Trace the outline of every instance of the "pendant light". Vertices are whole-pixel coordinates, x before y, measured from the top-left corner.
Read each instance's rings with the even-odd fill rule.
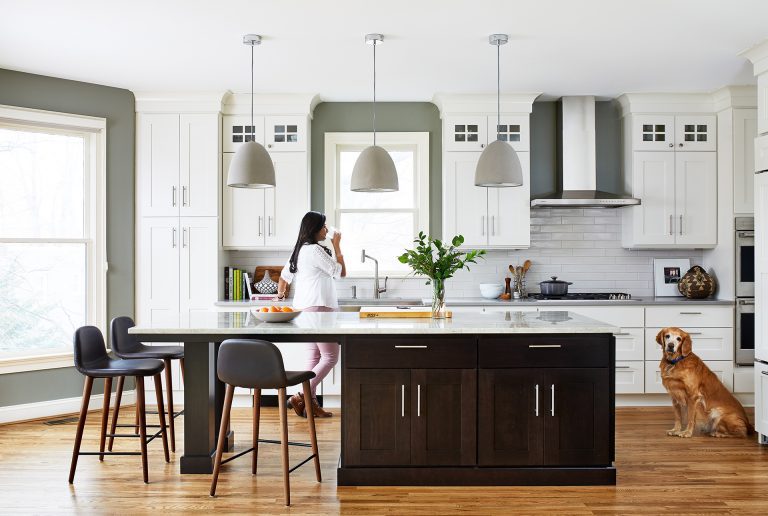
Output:
[[[253,95],[253,64],[254,46],[261,44],[261,35],[247,34],[243,38],[243,43],[251,47],[251,139],[239,147],[232,160],[228,172],[227,185],[236,188],[267,188],[276,186],[274,165],[268,152],[263,146],[255,141]]]
[[[354,165],[351,180],[351,191],[360,192],[391,192],[399,190],[398,176],[394,162],[386,150],[376,145],[375,109],[376,101],[376,46],[384,41],[383,34],[366,34],[365,43],[373,45],[373,144],[362,151]]]
[[[497,47],[497,117],[496,140],[489,144],[483,151],[478,162],[475,173],[475,185],[486,187],[513,187],[522,186],[523,182],[522,169],[519,158],[511,145],[498,139],[500,122],[500,46],[508,42],[508,34],[491,34],[489,38],[489,43]]]

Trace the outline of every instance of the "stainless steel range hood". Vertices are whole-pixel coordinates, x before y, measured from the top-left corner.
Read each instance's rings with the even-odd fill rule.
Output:
[[[562,169],[562,188],[557,192],[537,197],[531,200],[531,207],[566,208],[570,207],[611,208],[639,205],[641,200],[630,197],[596,190],[596,147],[595,124],[595,100],[593,96],[562,97],[562,126],[560,162]]]

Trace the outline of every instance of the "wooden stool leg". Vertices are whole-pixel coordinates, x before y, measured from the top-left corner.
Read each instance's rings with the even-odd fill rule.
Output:
[[[86,376],[80,413],[76,434],[68,482],[72,485],[74,478],[78,459],[82,438],[85,423],[88,409],[89,401],[93,383],[93,378]]]
[[[139,434],[139,420],[140,422],[139,414],[140,410],[139,405],[137,400],[135,411],[135,427],[134,432],[135,434]]]
[[[315,423],[311,402],[310,384],[309,381],[304,381],[302,384],[305,403],[307,410],[307,420],[308,418],[310,436],[316,474],[316,478],[318,482],[321,482],[321,473],[318,449],[317,443]]]
[[[108,423],[111,394],[112,378],[107,376],[104,381],[104,394],[101,424],[100,443],[99,450],[101,453],[98,460],[103,461],[104,456],[103,454],[106,442],[106,432]]]
[[[285,505],[290,507],[290,492],[289,469],[288,436],[287,427],[287,413],[286,392],[286,388],[279,388],[278,393],[279,409],[281,429],[281,450],[283,471],[284,487]],[[311,413],[311,405],[307,405],[307,413]]]
[[[224,444],[229,424],[230,413],[235,386],[227,384],[226,389],[218,440],[216,451],[212,481],[211,480],[210,496],[215,496],[216,487],[221,465],[221,461],[223,452]]]
[[[146,424],[145,401],[145,394],[144,377],[138,376],[136,377],[137,407],[139,418],[139,430],[141,453],[143,472],[143,481],[148,484],[147,442],[146,441]]]
[[[186,381],[185,380],[184,376],[185,370],[184,362],[184,358],[180,358],[182,359],[179,359],[180,363],[180,370],[182,378],[182,382]]]
[[[166,462],[169,462],[168,440],[167,438],[165,414],[162,395],[161,380],[160,373],[154,375],[154,380],[156,395],[157,407],[160,423],[163,448]]]
[[[255,389],[254,392],[253,426],[253,437],[252,435],[253,445],[252,470],[252,474],[256,474],[257,472],[258,449],[259,443],[258,441],[259,437],[260,409],[260,403],[261,389]]]
[[[116,425],[117,425],[122,395],[124,384],[125,376],[120,376],[117,381],[115,406],[113,412],[112,421],[109,434],[116,434]],[[114,437],[110,435],[108,443],[108,451],[112,452],[114,440]]]
[[[165,367],[166,390],[168,410],[169,410],[169,418],[170,440],[171,451],[175,453],[175,434],[174,417],[173,396],[173,392],[171,368],[171,360],[167,358],[164,359]]]

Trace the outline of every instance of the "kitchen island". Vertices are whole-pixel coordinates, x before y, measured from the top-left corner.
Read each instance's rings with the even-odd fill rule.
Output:
[[[614,484],[614,334],[619,328],[569,312],[456,314],[453,319],[361,319],[357,313],[304,313],[288,324],[262,323],[247,313],[214,312],[198,314],[188,328],[134,327],[130,331],[145,341],[185,342],[185,442],[181,473],[210,473],[223,401],[223,386],[215,374],[218,346],[226,338],[259,338],[275,342],[338,341],[342,346],[342,449],[337,478],[338,485],[491,485]]]

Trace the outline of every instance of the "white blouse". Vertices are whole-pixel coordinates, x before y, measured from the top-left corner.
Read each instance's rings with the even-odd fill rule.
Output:
[[[290,273],[290,257],[280,275],[288,284],[293,284],[294,296],[293,304],[296,309],[303,309],[313,306],[325,306],[331,308],[338,308],[338,300],[334,282],[334,278],[339,278],[343,267],[318,244],[304,244],[299,251],[297,259],[297,273]]]

